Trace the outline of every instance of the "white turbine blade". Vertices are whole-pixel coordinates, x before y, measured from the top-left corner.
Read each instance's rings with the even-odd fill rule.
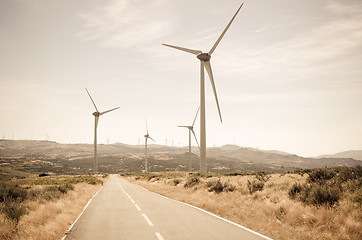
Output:
[[[177,127],[181,127],[188,128],[189,126],[178,125]]]
[[[197,117],[198,113],[200,109],[200,107],[199,107],[195,116],[192,126],[193,127]]]
[[[148,136],[148,129],[147,120],[145,116],[146,129],[147,134]]]
[[[198,146],[200,148],[196,135],[193,129],[191,130],[194,136]]]
[[[149,136],[148,137],[148,138],[155,142],[155,140]]]
[[[228,29],[232,23],[234,19],[240,10],[244,3],[243,2],[231,20],[222,33],[213,46],[209,52],[210,56],[212,54],[225,34]]]
[[[109,112],[113,111],[117,109],[119,109],[119,107],[115,108],[99,113],[101,114],[99,115],[102,115]]]
[[[97,112],[99,112],[94,101],[93,100],[90,94],[87,89],[88,88],[85,88],[94,106]]]
[[[210,61],[205,61],[205,64],[204,65],[206,69],[210,79],[214,94],[218,110],[220,118],[221,124],[222,122],[221,112],[220,110],[217,94],[215,85],[212,72],[211,67]]]
[[[183,51],[196,55],[200,54],[203,52],[199,50],[194,50],[181,47],[170,45],[166,44],[162,44],[162,45],[177,49]]]

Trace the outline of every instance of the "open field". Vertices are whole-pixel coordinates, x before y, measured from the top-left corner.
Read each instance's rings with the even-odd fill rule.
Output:
[[[0,239],[57,239],[61,239],[69,227],[76,219],[89,199],[99,190],[103,183],[102,177],[88,176],[50,176],[42,177],[30,178],[4,182],[0,183],[0,223]]]
[[[175,172],[176,173],[159,173],[123,175],[133,182],[162,195],[197,206],[276,239],[361,239],[362,235],[361,182],[362,184],[361,168],[342,168],[335,170],[312,170],[307,173],[291,174],[258,174],[229,176],[231,175],[213,173],[204,175]],[[339,188],[338,192],[334,192],[334,185]],[[301,186],[300,191],[295,191],[296,186]]]

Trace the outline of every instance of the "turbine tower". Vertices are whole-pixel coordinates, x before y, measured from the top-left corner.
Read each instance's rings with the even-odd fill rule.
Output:
[[[155,142],[155,140],[151,138],[148,131],[147,121],[145,118],[146,124],[146,129],[147,133],[148,134],[144,135],[145,139],[145,171],[147,174],[148,170],[148,158],[147,145],[148,139],[150,139]]]
[[[189,171],[193,170],[192,169],[192,163],[191,146],[191,132],[194,136],[196,141],[199,148],[200,148],[196,135],[193,128],[195,122],[199,111],[200,110],[200,106],[197,111],[196,115],[193,122],[191,126],[177,126],[179,127],[183,127],[188,129],[189,131]]]
[[[95,120],[94,137],[94,161],[93,168],[94,172],[97,172],[97,128],[99,119],[99,115],[100,116],[104,114],[115,110],[119,108],[119,107],[108,110],[103,112],[99,112],[96,106],[96,105],[87,89],[88,88],[85,88],[96,110],[97,111],[92,114],[95,116]]]
[[[243,5],[242,3],[220,36],[212,47],[208,53],[204,53],[200,50],[195,50],[176,46],[165,44],[162,45],[173,48],[190,53],[196,55],[200,62],[200,173],[207,173],[206,146],[206,134],[205,111],[205,82],[204,71],[205,67],[209,76],[216,102],[220,118],[222,124],[222,119],[214,81],[210,62],[211,56],[214,51],[230,26]]]

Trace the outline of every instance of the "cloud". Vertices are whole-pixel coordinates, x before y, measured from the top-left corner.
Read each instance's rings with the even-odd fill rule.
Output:
[[[362,3],[357,3],[350,5],[341,1],[330,1],[325,7],[325,12],[327,17],[321,15],[322,22],[317,23],[314,18],[307,16],[298,20],[292,27],[297,29],[299,24],[303,24],[308,28],[295,34],[290,38],[280,38],[277,42],[271,43],[263,39],[255,39],[255,42],[260,41],[254,47],[252,43],[248,48],[243,44],[239,44],[237,49],[233,49],[238,53],[224,58],[219,62],[223,67],[220,69],[228,69],[228,74],[242,73],[252,75],[258,75],[263,78],[270,78],[272,75],[275,80],[279,77],[287,81],[291,81],[300,80],[304,78],[309,78],[315,74],[328,74],[342,70],[347,71],[353,67],[357,57],[360,58],[362,49]],[[287,36],[280,31],[279,30],[280,37]],[[242,62],[237,59],[243,56]],[[285,27],[286,32],[291,30]]]
[[[104,4],[95,6],[88,12],[80,14],[81,19],[84,21],[85,25],[84,31],[77,33],[76,36],[85,41],[97,41],[100,46],[108,48],[119,48],[121,49],[139,46],[146,44],[167,34],[172,29],[173,19],[167,12],[167,1],[161,0],[153,1],[131,0],[111,0]]]

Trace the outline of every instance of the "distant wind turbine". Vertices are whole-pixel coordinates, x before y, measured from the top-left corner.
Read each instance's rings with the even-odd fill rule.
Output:
[[[199,111],[200,109],[200,107],[199,107],[196,114],[193,122],[191,126],[177,126],[179,127],[183,127],[188,129],[189,131],[189,171],[193,170],[192,169],[192,163],[191,146],[191,132],[194,136],[196,141],[199,148],[200,148],[196,135],[193,128],[194,125]]]
[[[145,139],[145,171],[147,174],[148,170],[148,154],[147,150],[148,152],[147,145],[148,139],[150,139],[155,142],[155,140],[151,138],[148,131],[147,121],[145,118],[146,124],[146,129],[147,133],[148,134],[144,135]]]
[[[196,55],[199,60],[201,65],[200,68],[200,128],[200,173],[207,173],[206,150],[206,136],[205,113],[205,85],[204,68],[206,68],[207,73],[208,73],[213,90],[221,122],[222,124],[222,119],[214,81],[210,61],[211,55],[215,50],[221,40],[230,26],[243,5],[243,2],[220,36],[212,47],[208,53],[204,53],[200,50],[196,50],[175,46],[164,44],[163,45],[183,51]]]
[[[97,111],[92,114],[95,116],[95,120],[94,137],[94,163],[93,168],[94,172],[97,172],[97,128],[99,119],[99,115],[100,116],[104,114],[115,110],[119,108],[119,107],[108,110],[103,112],[99,112],[96,106],[96,105],[87,89],[88,88],[85,88],[96,110]]]

